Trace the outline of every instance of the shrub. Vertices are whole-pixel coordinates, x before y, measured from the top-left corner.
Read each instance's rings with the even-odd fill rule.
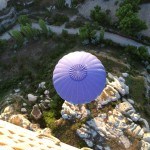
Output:
[[[23,35],[18,31],[17,30],[13,30],[11,33],[11,35],[16,42],[18,47],[21,47],[23,45],[24,39]]]
[[[90,23],[85,24],[84,26],[79,29],[79,37],[80,37],[82,41],[87,40],[91,43],[94,38],[95,40],[96,36],[96,31],[95,31]]]
[[[102,7],[96,6],[95,5],[94,10],[91,10],[90,16],[93,21],[97,22],[101,25],[108,25],[106,26],[110,25],[111,21],[110,23],[110,18],[107,14],[107,13],[102,11],[101,8]]]
[[[149,58],[149,56],[147,48],[143,46],[141,46],[138,48],[134,46],[127,46],[125,49],[125,51],[129,53],[129,55],[130,53],[132,58],[137,60],[137,61],[141,60],[140,61],[142,60],[147,61],[145,60],[150,61]]]
[[[65,0],[56,0],[56,8],[59,9],[63,9],[65,6]]]
[[[137,33],[145,29],[147,29],[147,27],[146,23],[138,18],[138,13],[137,15],[139,0],[135,0],[131,1],[129,0],[125,0],[121,5],[117,11],[116,12],[116,16],[117,16],[119,20],[118,24],[119,22],[119,27],[123,33],[134,36],[138,34]]]
[[[39,25],[42,30],[42,32],[45,36],[47,38],[50,36],[52,36],[52,31],[49,29],[48,28],[46,25],[45,21],[41,19],[39,21]]]
[[[34,34],[33,33],[32,27],[29,25],[25,25],[27,26],[22,26],[21,29],[21,31],[25,37],[29,40],[33,39]]]
[[[27,17],[29,16],[24,15],[20,15],[22,16],[19,16],[18,20],[19,24],[25,26],[27,24],[31,24],[31,20]]]
[[[54,116],[54,112],[50,111],[44,111],[43,114],[43,118],[46,124],[46,126],[53,130],[55,127],[55,122],[56,120]]]

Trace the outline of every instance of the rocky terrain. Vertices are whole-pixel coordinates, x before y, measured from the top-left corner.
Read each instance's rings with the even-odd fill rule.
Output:
[[[129,93],[129,87],[125,84],[125,79],[129,74],[124,72],[121,77],[114,76],[108,72],[107,84],[101,95],[94,101],[89,104],[79,105],[75,105],[71,104],[66,101],[63,103],[61,113],[63,120],[74,121],[78,120],[82,121],[84,118],[86,121],[82,126],[76,130],[76,134],[82,139],[86,142],[87,146],[95,150],[107,150],[112,149],[125,150],[131,149],[150,150],[150,134],[149,125],[147,121],[143,118],[140,115],[134,108],[134,100],[127,98],[127,96]],[[47,128],[45,129],[41,129],[40,124],[35,122],[42,117],[43,110],[50,110],[50,104],[51,100],[49,97],[49,91],[46,89],[45,82],[41,82],[38,86],[36,93],[41,89],[45,92],[40,96],[36,96],[32,94],[28,94],[26,99],[19,95],[20,90],[15,88],[15,94],[13,94],[13,101],[9,97],[1,107],[2,112],[0,116],[0,119],[9,122],[27,129],[33,131],[40,133],[47,132],[51,135],[51,129]],[[20,97],[21,101],[17,102]]]
[[[107,79],[107,85],[100,96],[96,99],[95,103],[94,108],[97,112],[93,118],[87,120],[85,124],[83,124],[81,128],[77,129],[77,134],[86,142],[88,146],[96,150],[107,149],[114,149],[116,150],[116,145],[120,146],[117,148],[118,150],[127,149],[137,149],[146,150],[150,149],[150,135],[149,126],[148,122],[138,114],[134,108],[134,100],[124,98],[129,94],[129,87],[125,83],[125,79],[128,75],[127,73],[123,73],[123,77],[116,78],[112,74],[108,74],[109,79]],[[69,102],[64,102],[61,113],[63,118],[71,120],[77,118],[82,120],[85,117],[92,115],[85,105],[76,106],[68,103]],[[98,112],[106,107],[111,103],[116,102],[114,101],[118,101],[118,104],[113,108],[109,109],[105,112]],[[115,145],[115,147],[112,146]]]

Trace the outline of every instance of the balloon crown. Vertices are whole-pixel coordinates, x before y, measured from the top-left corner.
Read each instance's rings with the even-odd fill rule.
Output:
[[[86,79],[87,73],[87,69],[85,65],[77,64],[73,66],[72,66],[69,71],[69,74],[72,79],[76,81],[80,81],[84,79],[85,77]]]

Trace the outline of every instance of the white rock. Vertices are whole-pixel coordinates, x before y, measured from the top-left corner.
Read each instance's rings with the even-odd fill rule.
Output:
[[[21,112],[24,113],[28,112],[27,111],[26,108],[21,108]]]
[[[125,83],[125,79],[123,77],[119,77],[119,81],[123,82],[124,83]]]
[[[44,89],[46,88],[45,84],[47,83],[45,82],[41,82],[38,87]]]
[[[69,118],[67,114],[62,114],[62,118],[66,119],[70,119]]]
[[[150,143],[150,131],[149,133],[145,133],[143,137],[143,140],[146,142]]]
[[[106,119],[107,118],[107,114],[105,113],[103,114],[101,114],[101,118]]]
[[[40,110],[38,105],[34,105],[32,110],[31,113],[31,114],[34,118],[35,119],[37,120],[41,118],[42,117],[42,113],[41,110]]]
[[[107,147],[104,147],[105,150],[111,150],[109,146],[105,146]]]
[[[146,119],[142,118],[141,118],[138,120],[144,124],[144,128],[143,126],[145,132],[149,132],[150,131],[149,126],[149,124]]]
[[[50,100],[46,99],[43,101],[46,103],[50,103]]]
[[[15,93],[19,93],[20,91],[20,89],[14,89]]]
[[[37,96],[31,95],[33,94],[28,94],[28,100],[31,102],[35,102],[37,100]]]
[[[14,112],[14,106],[13,108],[10,104],[10,106],[8,106],[4,109],[3,113],[5,113],[10,114]]]
[[[40,95],[40,98],[43,98],[43,95]]]
[[[111,79],[115,78],[114,77],[111,73],[108,73],[108,77]]]
[[[89,136],[89,134],[84,132],[85,131],[81,131],[80,129],[76,129],[78,130],[76,131],[79,136],[84,139],[84,138],[88,138]]]
[[[97,150],[103,150],[103,147],[99,145],[97,145],[95,146],[99,149]]]
[[[140,138],[142,138],[144,134],[144,130],[142,129],[138,134],[137,136]]]
[[[88,146],[89,147],[93,147],[93,142],[87,139],[85,139],[85,141]]]
[[[25,103],[23,103],[24,108],[26,106],[28,105]]]
[[[126,78],[127,77],[130,75],[127,73],[122,73],[122,76]]]
[[[127,99],[129,103],[134,105],[134,101],[131,99]]]
[[[140,119],[140,115],[136,114],[131,114],[130,116],[132,120],[136,122],[137,121]]]
[[[65,0],[65,5],[69,7],[70,9],[72,5],[72,0]]]
[[[44,93],[46,95],[50,94],[49,93],[49,90],[45,90]]]
[[[142,140],[142,145],[141,150],[150,150],[150,144],[149,143]]]

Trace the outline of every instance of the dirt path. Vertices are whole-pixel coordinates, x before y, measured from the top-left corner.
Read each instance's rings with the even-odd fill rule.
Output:
[[[141,10],[139,12],[139,17],[144,21],[147,23],[148,29],[142,32],[143,34],[150,37],[150,3],[146,4],[143,4],[140,6]]]
[[[142,46],[146,46],[148,49],[150,55],[150,46],[147,46],[137,42],[131,39],[129,39],[125,37],[123,37],[119,35],[107,32],[105,32],[104,39],[109,39],[116,43],[121,44],[119,45],[125,46],[132,45],[138,47]],[[51,29],[54,32],[58,34],[61,34],[64,29],[68,31],[69,34],[75,34],[79,33],[79,29],[68,29],[63,26],[59,26],[47,25],[47,27]],[[0,36],[0,39],[4,39],[7,40],[11,38],[10,34],[8,33],[11,32],[13,30],[20,30],[20,26],[19,25],[15,25],[12,29]],[[39,29],[40,29],[39,25],[38,23],[34,23],[33,22],[32,27]],[[96,33],[99,35],[99,32]]]

